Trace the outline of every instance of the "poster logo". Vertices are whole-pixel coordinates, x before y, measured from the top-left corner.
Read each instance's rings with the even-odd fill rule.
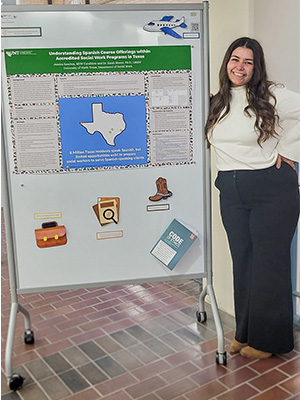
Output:
[[[17,57],[20,53],[20,51],[16,50],[18,51],[6,51],[6,55],[9,57],[13,57],[11,56],[17,55]]]
[[[144,30],[150,32],[162,32],[167,35],[169,35],[175,38],[181,39],[182,37],[180,34],[175,31],[176,30],[174,29],[179,27],[184,29],[188,27],[185,23],[185,19],[184,15],[181,19],[176,19],[175,21],[173,16],[165,16],[160,20],[153,20],[147,24],[143,27]]]
[[[32,56],[37,54],[33,51],[29,50],[9,50],[4,53],[9,57],[18,56]]]

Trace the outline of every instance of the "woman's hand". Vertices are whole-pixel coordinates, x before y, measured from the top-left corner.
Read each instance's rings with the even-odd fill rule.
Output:
[[[281,167],[282,162],[285,162],[291,166],[295,171],[296,169],[295,165],[293,161],[289,159],[284,157],[279,154],[277,158],[276,164],[276,168],[278,169],[282,168]]]

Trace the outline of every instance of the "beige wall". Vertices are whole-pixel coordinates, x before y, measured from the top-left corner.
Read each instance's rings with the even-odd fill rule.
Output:
[[[260,42],[264,49],[268,70],[269,78],[274,81],[284,83],[289,89],[300,93],[300,0],[287,0],[283,1],[275,0],[250,0],[251,14],[250,34],[254,36]]]

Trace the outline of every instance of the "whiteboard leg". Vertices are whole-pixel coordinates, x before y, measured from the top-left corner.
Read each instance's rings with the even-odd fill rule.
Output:
[[[199,299],[198,310],[196,313],[197,320],[199,323],[203,323],[207,321],[207,314],[205,310],[205,303],[204,301],[207,294],[207,287],[208,286],[204,287],[200,294]]]
[[[218,349],[216,355],[216,360],[217,364],[223,365],[227,365],[227,355],[225,350],[224,339],[224,334],[221,320],[214,291],[213,287],[209,282],[206,287],[201,291],[199,298],[199,309],[196,314],[198,323],[202,323],[206,322],[207,318],[207,314],[205,310],[205,303],[204,301],[207,294],[210,298],[212,311],[216,329],[218,345]]]
[[[199,312],[204,312],[205,310],[205,298],[207,294],[207,286],[205,286],[201,292],[199,298]]]
[[[13,347],[15,331],[16,322],[17,314],[20,311],[24,315],[25,329],[24,340],[26,344],[34,344],[34,336],[31,330],[31,324],[30,315],[28,311],[21,305],[16,302],[12,302],[11,307],[7,338],[5,358],[5,365],[7,381],[9,386],[11,390],[17,390],[21,388],[25,379],[21,375],[13,373],[12,359],[13,355]]]
[[[227,357],[225,349],[223,328],[220,316],[214,291],[212,285],[207,285],[207,291],[211,301],[211,306],[214,320],[217,334],[218,348],[216,355],[216,360],[217,364],[226,365],[227,363]]]
[[[209,284],[207,287],[208,294],[210,298],[211,302],[211,306],[217,333],[218,343],[218,351],[220,352],[224,352],[224,336],[222,324],[219,312],[217,305],[216,299],[213,287]]]
[[[28,311],[21,305],[19,303],[18,307],[18,311],[20,311],[23,315],[24,319],[25,329],[27,331],[31,330],[31,324],[30,315]]]
[[[31,329],[31,324],[30,315],[28,311],[21,305],[19,303],[19,311],[23,314],[25,325],[25,329],[24,338],[25,344],[33,344],[34,342],[34,334],[32,330]]]
[[[6,348],[5,361],[6,375],[8,380],[10,379],[13,373],[12,370],[12,359],[13,347],[15,330],[16,320],[18,309],[18,303],[12,303],[11,306],[10,316],[8,329],[7,338]]]

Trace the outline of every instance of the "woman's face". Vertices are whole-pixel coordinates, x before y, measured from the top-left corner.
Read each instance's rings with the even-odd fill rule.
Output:
[[[254,66],[254,58],[252,50],[244,47],[238,47],[232,52],[231,56],[227,65],[227,71],[228,77],[231,82],[231,86],[234,87],[242,86],[246,84],[250,81],[253,74]]]

